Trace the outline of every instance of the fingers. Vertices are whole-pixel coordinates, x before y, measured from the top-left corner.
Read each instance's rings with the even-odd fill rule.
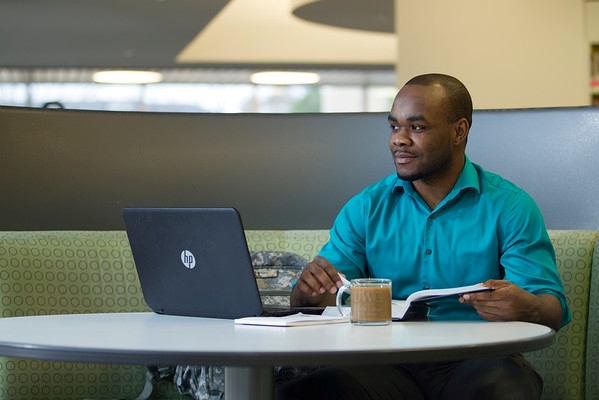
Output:
[[[476,309],[477,313],[486,320],[495,321],[517,320],[522,318],[530,304],[536,297],[527,292],[506,280],[491,280],[484,283],[485,286],[492,287],[493,291],[480,292],[464,294],[460,299],[460,302],[469,304]]]
[[[475,308],[479,315],[486,320],[493,321],[502,320],[502,309],[505,305],[502,299],[501,293],[497,293],[505,286],[506,281],[496,280],[488,280],[482,284],[495,290],[489,291],[469,293],[460,296],[459,301],[470,305]]]
[[[483,286],[489,287],[495,289],[500,289],[514,284],[506,280],[502,280],[492,279],[488,280],[483,283]]]
[[[321,257],[316,257],[313,261],[307,264],[296,285],[301,292],[307,295],[314,296],[328,292],[331,293],[335,293],[338,287],[342,285],[341,281],[339,277],[339,272],[325,259]]]
[[[487,301],[497,299],[497,295],[501,289],[508,287],[513,284],[508,281],[504,280],[486,280],[482,285],[493,289],[493,291],[489,291],[468,293],[460,296],[460,301],[464,303],[471,303],[475,301]]]
[[[489,321],[497,321],[504,320],[504,315],[506,304],[499,299],[494,299],[490,297],[490,292],[482,292],[478,293],[465,294],[460,298],[460,302],[471,305],[482,318]]]

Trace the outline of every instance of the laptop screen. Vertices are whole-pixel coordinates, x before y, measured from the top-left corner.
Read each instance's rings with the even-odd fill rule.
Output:
[[[154,313],[219,318],[236,318],[261,314],[263,309],[248,250],[241,218],[237,210],[231,207],[217,208],[125,208],[122,214],[145,300]]]

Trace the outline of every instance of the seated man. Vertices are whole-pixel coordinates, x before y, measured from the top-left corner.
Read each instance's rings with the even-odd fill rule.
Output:
[[[464,153],[472,120],[472,101],[468,90],[455,78],[437,73],[413,77],[397,94],[388,118],[391,132],[389,146],[397,172],[366,188],[343,207],[332,228],[330,240],[315,259],[307,265],[291,293],[291,305],[296,306],[334,305],[334,293],[341,286],[340,273],[349,278],[372,277],[393,279],[393,298],[404,299],[412,292],[423,289],[462,286],[481,282],[495,290],[462,295],[459,302],[442,302],[431,310],[430,319],[484,319],[490,321],[520,320],[546,325],[557,331],[572,319],[555,264],[555,256],[539,209],[531,197],[513,184],[471,162]],[[542,391],[542,379],[520,354],[499,357],[419,364],[325,368],[305,377],[277,385],[275,398],[282,399],[539,399]]]

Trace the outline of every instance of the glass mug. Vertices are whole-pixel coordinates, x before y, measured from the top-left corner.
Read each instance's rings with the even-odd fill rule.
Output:
[[[392,285],[390,279],[374,278],[360,278],[351,280],[350,284],[345,284],[339,288],[336,298],[336,305],[340,314],[344,316],[348,315],[342,308],[343,304],[343,294],[349,292],[351,295],[350,301],[351,305],[351,313],[349,314],[352,323],[356,325],[386,325],[392,322]]]

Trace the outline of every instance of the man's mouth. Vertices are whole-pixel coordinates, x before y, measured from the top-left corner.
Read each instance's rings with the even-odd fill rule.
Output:
[[[416,158],[414,154],[402,151],[396,151],[393,153],[393,157],[395,161],[395,163],[400,164],[404,164],[409,162]]]

